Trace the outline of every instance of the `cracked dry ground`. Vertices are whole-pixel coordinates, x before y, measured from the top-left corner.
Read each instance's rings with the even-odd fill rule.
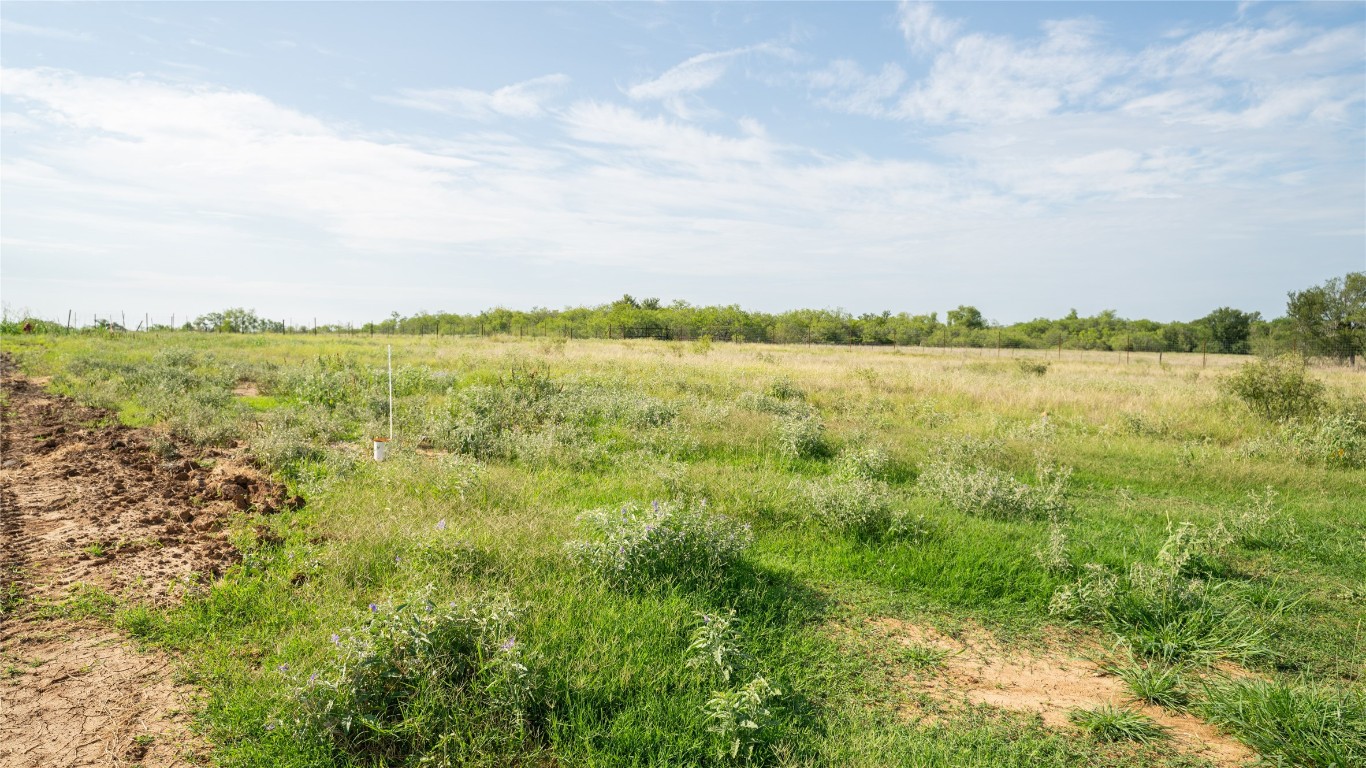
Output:
[[[152,451],[154,439],[163,448],[171,442],[149,430],[122,427],[111,414],[44,391],[39,380],[26,380],[7,356],[0,358],[0,380],[5,396],[0,412],[0,767],[143,765],[166,766],[203,763],[208,746],[188,728],[197,691],[175,682],[175,663],[163,653],[140,650],[105,623],[61,619],[62,611],[43,610],[93,587],[124,601],[169,605],[223,572],[239,556],[223,532],[229,517],[247,509],[265,514],[298,502],[226,451],[198,452],[179,446],[182,455],[169,462]]]

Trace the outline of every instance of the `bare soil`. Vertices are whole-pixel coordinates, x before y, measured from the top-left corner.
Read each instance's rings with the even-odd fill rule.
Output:
[[[175,662],[162,653],[142,651],[100,622],[62,620],[61,602],[106,594],[122,601],[166,605],[202,588],[240,558],[224,532],[231,519],[246,512],[268,514],[300,503],[229,452],[196,450],[150,430],[122,427],[114,415],[44,391],[39,384],[20,375],[9,356],[0,356],[0,383],[6,398],[0,410],[0,767],[141,765],[170,766],[204,762],[208,746],[189,730],[189,713],[196,705],[196,691],[174,682]]]
[[[1194,716],[1136,703],[1122,679],[1106,673],[1096,659],[1103,650],[1082,635],[1059,633],[1051,638],[1047,648],[1034,652],[1008,648],[981,628],[969,627],[951,635],[923,625],[883,617],[861,629],[906,647],[929,649],[945,654],[942,664],[932,671],[902,673],[900,677],[906,689],[944,701],[959,701],[1040,715],[1046,726],[1069,729],[1069,711],[1105,705],[1128,706],[1143,712],[1169,730],[1173,746],[1183,753],[1200,757],[1222,768],[1241,767],[1259,759],[1254,751]],[[909,717],[922,717],[911,705],[904,714]]]

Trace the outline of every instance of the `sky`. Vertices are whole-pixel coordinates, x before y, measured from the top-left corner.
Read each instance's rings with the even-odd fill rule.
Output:
[[[1280,317],[1287,293],[1366,267],[1366,3],[281,3],[6,3],[0,6],[0,296],[7,310],[54,318],[149,314],[156,323],[238,306],[292,322],[362,322],[398,313],[592,305],[630,295],[774,311],[803,307],[922,313],[972,304],[998,323],[1115,309],[1121,316],[1188,321],[1223,305]]]

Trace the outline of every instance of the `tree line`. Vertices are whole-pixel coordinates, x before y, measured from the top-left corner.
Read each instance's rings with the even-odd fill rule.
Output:
[[[1113,309],[1082,317],[1075,309],[1059,319],[1041,318],[1006,325],[989,322],[977,307],[963,305],[944,314],[867,313],[856,316],[840,309],[799,309],[776,313],[746,311],[737,305],[698,306],[679,299],[670,303],[627,295],[603,305],[550,309],[517,310],[499,307],[473,314],[420,312],[406,317],[394,311],[387,319],[354,327],[348,325],[292,326],[239,307],[206,314],[182,325],[181,330],[244,333],[313,331],[327,333],[552,336],[587,338],[639,338],[796,343],[1039,349],[1046,348],[1147,352],[1271,353],[1292,352],[1353,362],[1366,350],[1366,272],[1353,272],[1306,289],[1289,292],[1285,316],[1269,319],[1231,307],[1220,307],[1195,320],[1170,322],[1120,318]],[[29,318],[13,322],[7,318],[1,331],[15,334],[26,321],[35,332],[61,330],[61,324]],[[160,325],[151,330],[171,330]]]

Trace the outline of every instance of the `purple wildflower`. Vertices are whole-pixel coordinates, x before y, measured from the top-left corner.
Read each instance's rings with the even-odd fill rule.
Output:
[[[446,520],[444,519],[439,520],[435,527],[438,531],[444,531],[447,526]]]
[[[289,666],[286,662],[285,664],[281,664],[278,668],[281,672],[289,672]]]
[[[267,723],[265,727],[266,731],[272,731],[276,728],[276,724],[274,723]]]
[[[369,603],[369,610],[373,613],[378,613],[378,606],[374,603]]]
[[[340,639],[338,634],[334,633],[330,637],[331,642],[334,644],[340,644]]]
[[[515,636],[510,636],[501,646],[501,650],[505,652],[510,652],[516,645],[516,640]]]
[[[318,673],[314,673],[310,675],[309,682],[310,684],[314,684],[316,682],[318,675]]]

